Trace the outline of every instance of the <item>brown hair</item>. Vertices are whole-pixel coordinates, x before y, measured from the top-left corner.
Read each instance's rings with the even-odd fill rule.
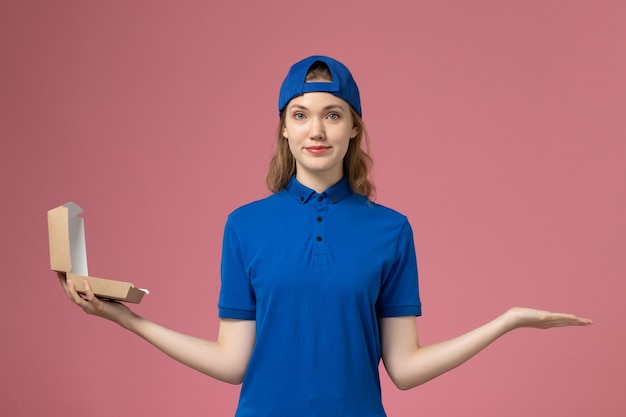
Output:
[[[373,199],[375,191],[375,187],[369,177],[372,165],[372,160],[369,154],[370,143],[367,131],[360,115],[350,106],[351,114],[356,131],[356,136],[350,140],[348,149],[343,161],[344,175],[347,175],[350,186],[353,192],[360,194]],[[289,148],[287,140],[283,136],[285,124],[285,113],[284,110],[280,117],[277,133],[276,150],[270,162],[266,178],[266,183],[271,192],[276,193],[286,188],[291,177],[295,174],[296,168],[295,160]],[[318,81],[332,81],[332,77],[327,65],[321,62],[316,62],[310,68],[305,78],[305,82]]]

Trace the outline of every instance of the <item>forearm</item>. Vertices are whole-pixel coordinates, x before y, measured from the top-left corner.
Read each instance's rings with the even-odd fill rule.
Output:
[[[80,296],[75,289],[73,282],[66,280],[64,274],[59,274],[59,279],[63,288],[70,299],[87,313],[107,319],[135,333],[172,358],[190,367],[217,379],[234,384],[240,383],[243,379],[256,338],[255,321],[229,320],[221,319],[217,341],[210,341],[180,333],[166,328],[143,318],[133,312],[123,303],[104,301],[96,298],[86,280],[84,285],[85,297]]]
[[[211,341],[177,332],[152,322],[133,313],[119,324],[146,340],[162,352],[179,362],[209,376],[228,383],[237,384],[241,382],[247,366],[247,360],[242,361],[242,357],[247,357],[247,353],[242,351],[239,347],[221,342],[219,335],[217,341]]]
[[[402,355],[403,360],[399,363],[391,364],[393,368],[392,378],[397,386],[401,389],[410,389],[437,377],[457,367],[465,362],[487,347],[491,343],[509,331],[514,327],[505,313],[495,319],[483,325],[464,334],[442,342],[420,347],[417,343]]]
[[[414,318],[406,317],[386,318],[381,321],[381,335],[383,359],[390,377],[399,388],[408,389],[424,383],[462,364],[481,351],[491,343],[509,331],[517,328],[526,327],[544,329],[568,326],[587,326],[592,324],[592,320],[565,313],[559,313],[520,307],[513,307],[497,318],[463,335],[436,344],[420,347]]]

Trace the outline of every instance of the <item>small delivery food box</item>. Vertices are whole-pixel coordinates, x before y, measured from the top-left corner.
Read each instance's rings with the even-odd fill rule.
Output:
[[[84,219],[78,215],[84,211],[79,206],[71,201],[63,205],[48,211],[48,228],[51,270],[66,273],[67,279],[74,282],[77,291],[82,292],[84,285],[84,280],[88,281],[92,290],[97,297],[119,301],[139,303],[148,291],[143,289],[136,288],[132,283],[92,277],[88,276],[86,249],[84,227]]]

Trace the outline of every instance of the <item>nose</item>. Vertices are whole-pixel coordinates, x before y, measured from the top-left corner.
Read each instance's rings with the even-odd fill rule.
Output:
[[[325,133],[323,121],[319,117],[315,117],[310,119],[309,132],[309,137],[314,140],[325,140]]]

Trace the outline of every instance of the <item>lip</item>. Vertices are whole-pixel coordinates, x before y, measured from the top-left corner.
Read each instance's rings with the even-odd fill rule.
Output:
[[[309,147],[305,147],[305,150],[310,153],[315,154],[320,154],[325,152],[329,150],[331,148],[327,146],[311,146]]]

